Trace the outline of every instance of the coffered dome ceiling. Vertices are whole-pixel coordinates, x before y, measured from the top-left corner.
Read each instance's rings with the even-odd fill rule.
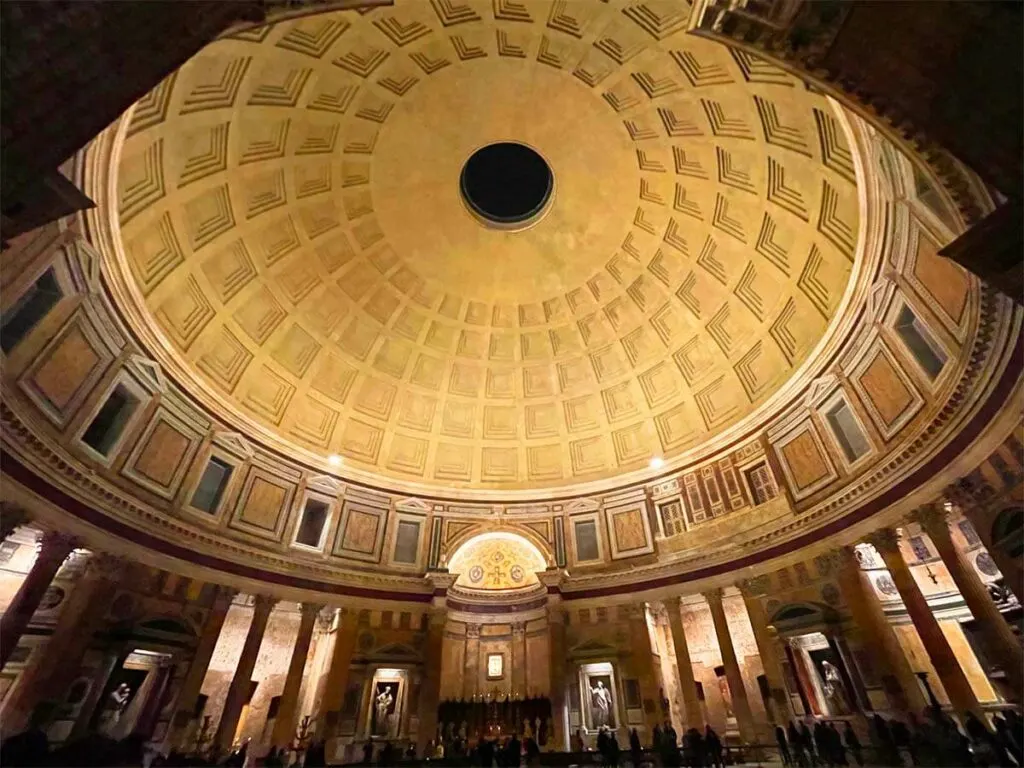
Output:
[[[795,374],[825,333],[846,289],[856,248],[858,208],[854,163],[831,103],[762,61],[689,36],[683,3],[564,0],[398,0],[393,7],[318,15],[216,41],[136,105],[120,158],[118,185],[122,242],[135,300],[193,381],[181,382],[304,455],[341,455],[350,471],[446,487],[524,489],[600,480],[645,468],[652,457],[678,458],[748,417]],[[554,177],[553,198],[539,222],[513,233],[480,224],[460,198],[459,173],[473,151],[499,141],[522,142],[544,157]]]

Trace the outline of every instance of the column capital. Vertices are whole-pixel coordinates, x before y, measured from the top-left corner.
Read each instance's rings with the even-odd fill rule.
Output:
[[[218,585],[215,595],[213,605],[214,610],[227,610],[233,602],[238,593],[237,589],[228,586]]]
[[[525,623],[521,621],[511,623],[513,637],[517,638],[525,636]]]
[[[481,624],[466,624],[466,635],[468,639],[479,639],[481,632]]]
[[[324,603],[314,602],[303,602],[300,609],[303,617],[312,620],[319,616],[325,605]]]
[[[277,597],[271,595],[259,594],[255,596],[254,605],[254,610],[257,615],[262,614],[269,615],[270,613],[279,601]]]
[[[889,553],[899,554],[899,533],[893,528],[881,528],[866,536],[864,540],[872,545],[880,554]]]
[[[681,607],[681,603],[682,595],[673,595],[662,600],[663,604],[670,615],[673,608],[678,613]]]
[[[720,587],[704,590],[701,594],[707,601],[709,605],[714,606],[714,605],[721,606],[723,598],[723,589]]]
[[[56,553],[63,552],[65,556],[75,549],[81,546],[81,541],[73,535],[52,530],[46,530],[39,537],[37,543],[40,553],[48,552],[52,552]]]
[[[920,524],[923,530],[933,539],[938,538],[945,539],[950,537],[947,513],[940,503],[928,503],[916,509],[912,515],[912,519]]]
[[[752,599],[767,594],[770,587],[770,576],[766,574],[756,576],[742,579],[735,584],[745,599]]]

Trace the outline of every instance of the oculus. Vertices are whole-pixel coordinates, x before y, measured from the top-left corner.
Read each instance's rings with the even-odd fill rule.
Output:
[[[500,142],[487,145],[475,151],[468,159],[462,169],[459,182],[462,198],[473,215],[485,225],[503,229],[522,229],[538,220],[546,210],[554,189],[554,179],[551,169],[538,152],[523,144],[512,142]]]

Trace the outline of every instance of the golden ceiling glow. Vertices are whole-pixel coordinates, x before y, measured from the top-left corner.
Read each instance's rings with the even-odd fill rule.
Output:
[[[475,537],[464,543],[452,556],[448,564],[448,571],[458,575],[456,586],[469,589],[490,591],[526,588],[540,583],[536,572],[546,570],[546,563],[542,554],[531,542],[519,535],[505,532],[495,532]]]
[[[826,99],[764,62],[685,34],[685,3],[667,2],[398,0],[393,7],[318,15],[215,42],[136,105],[118,169],[120,220],[125,259],[150,318],[196,378],[242,414],[302,450],[343,456],[344,466],[388,478],[447,487],[523,489],[587,482],[647,468],[654,456],[669,462],[748,416],[786,382],[820,340],[846,289],[856,245],[858,209],[853,162],[839,123]],[[556,193],[549,211],[535,226],[513,233],[482,227],[459,198],[459,172],[473,150],[495,141],[518,141],[536,148],[553,169]]]

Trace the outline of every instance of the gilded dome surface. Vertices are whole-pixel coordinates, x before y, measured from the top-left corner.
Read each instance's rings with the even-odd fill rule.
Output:
[[[516,490],[602,481],[683,455],[753,415],[798,370],[825,333],[846,289],[856,249],[859,215],[854,163],[833,104],[779,69],[686,34],[686,4],[675,2],[401,0],[365,13],[327,13],[242,33],[214,43],[135,105],[118,165],[118,194],[123,257],[138,303],[196,389],[303,456],[339,454],[350,472],[432,486]],[[504,140],[526,144],[546,159],[555,181],[550,207],[532,227],[513,232],[483,226],[460,199],[459,172],[478,148]]]

